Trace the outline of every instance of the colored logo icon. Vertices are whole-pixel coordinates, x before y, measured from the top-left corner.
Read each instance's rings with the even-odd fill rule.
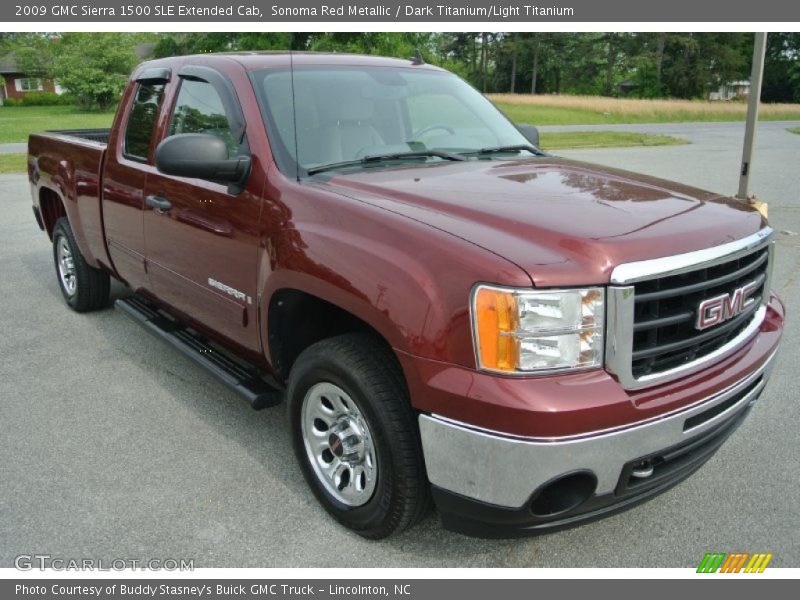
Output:
[[[763,573],[773,557],[773,553],[706,553],[699,565],[696,572],[701,573]]]

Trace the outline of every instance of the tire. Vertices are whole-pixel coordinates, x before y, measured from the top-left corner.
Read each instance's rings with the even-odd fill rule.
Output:
[[[57,220],[53,230],[53,254],[57,277],[62,294],[68,305],[77,312],[86,312],[104,308],[108,303],[110,291],[110,279],[108,273],[92,267],[87,264],[78,247],[68,220],[63,217]]]
[[[426,513],[430,500],[430,494],[415,415],[410,405],[406,384],[399,365],[390,348],[371,336],[363,334],[348,334],[315,343],[300,354],[292,369],[287,389],[287,407],[294,450],[305,479],[324,508],[339,522],[365,538],[379,539],[412,526]],[[340,391],[345,396],[336,398]]]

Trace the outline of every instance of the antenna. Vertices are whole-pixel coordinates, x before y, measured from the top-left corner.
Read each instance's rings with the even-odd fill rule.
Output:
[[[297,129],[297,117],[294,78],[293,56],[293,52],[290,48],[289,52],[290,62],[290,78],[291,84],[292,106],[293,131],[294,135],[295,155],[296,177],[296,181],[300,183],[300,174],[299,151]]]
[[[419,48],[415,49],[415,55],[411,58],[410,59],[414,65],[420,65],[425,64],[425,62],[422,56],[421,52]]]

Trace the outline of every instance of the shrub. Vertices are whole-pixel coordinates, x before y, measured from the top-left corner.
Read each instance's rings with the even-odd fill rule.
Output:
[[[50,106],[75,105],[75,98],[69,94],[65,94],[59,95],[52,92],[28,92],[20,98],[5,98],[4,105],[9,107],[26,106]]]
[[[70,104],[72,98],[60,96],[53,92],[29,92],[23,96],[20,100],[22,106],[46,106]]]

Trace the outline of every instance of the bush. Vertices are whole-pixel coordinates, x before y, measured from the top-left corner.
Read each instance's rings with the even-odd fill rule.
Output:
[[[59,95],[52,92],[30,92],[19,98],[5,98],[4,105],[8,107],[27,106],[47,106],[70,105],[75,105],[75,98],[69,94],[65,94]]]
[[[52,92],[28,92],[19,100],[20,106],[43,106],[66,105],[73,103],[73,99],[67,95],[59,95]]]

